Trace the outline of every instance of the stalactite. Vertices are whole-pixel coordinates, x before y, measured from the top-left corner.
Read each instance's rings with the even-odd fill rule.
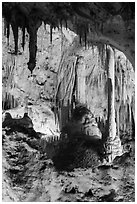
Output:
[[[11,24],[7,23],[7,44],[9,47],[9,43],[10,31],[10,25]]]
[[[103,22],[101,22],[101,31],[103,34],[104,27]]]
[[[50,25],[50,42],[52,45],[52,31],[53,27],[54,26]]]
[[[85,29],[84,37],[85,45],[85,50],[87,46],[87,33]]]
[[[99,79],[99,88],[102,83],[102,74],[100,72]]]
[[[65,21],[66,31],[68,29],[67,20]]]
[[[60,20],[60,24],[61,30],[62,32],[62,20]]]
[[[132,126],[132,138],[136,137],[135,136],[135,115],[133,114],[135,114],[131,105],[131,112]]]
[[[115,97],[116,95],[115,105],[117,128],[117,136],[119,136],[119,130],[126,130],[127,126],[122,123],[126,123],[127,115],[127,111],[124,105],[127,105],[127,97],[129,94],[127,91],[125,76],[123,76],[124,72],[122,70],[121,66],[121,62],[118,58],[115,64],[115,75],[116,73],[115,82]],[[59,77],[58,86],[60,82],[61,83],[60,87],[58,87],[59,90],[58,95],[61,100],[63,96],[64,97],[63,106],[62,104],[58,111],[60,115],[59,121],[60,119],[60,122],[63,118],[62,114],[64,102],[66,99],[68,108],[67,109],[67,117],[69,118],[71,114],[71,105],[73,106],[72,102],[73,98],[73,88],[69,88],[70,84],[74,88],[73,83],[75,84],[75,79],[76,78],[72,77],[71,81],[69,77],[71,74],[73,77],[73,71],[71,70],[72,66],[74,70],[74,66],[73,63],[69,62],[67,62],[69,54],[68,55],[69,52],[66,53],[68,54],[64,54],[61,60],[61,61],[58,74]],[[94,72],[92,76],[92,72],[86,76],[86,86],[87,84],[89,89],[91,87],[95,88],[94,85],[98,87],[98,90],[104,82],[106,87],[108,86],[107,79],[107,72],[105,68],[104,69],[105,65],[106,49],[104,45],[104,47],[100,46],[99,53],[96,54],[96,47],[92,45],[91,51],[93,56],[96,57],[97,54],[98,62],[96,59],[95,62],[97,65],[94,66],[96,70],[98,65],[98,77]],[[105,117],[101,117],[104,122],[103,124],[104,126],[106,122]],[[86,98],[85,103],[90,103],[90,99]],[[130,110],[132,106],[130,102],[128,102],[130,108]],[[84,39],[84,33],[82,33],[82,39]],[[106,96],[107,98],[108,91],[107,89],[106,92]],[[69,68],[69,73],[65,71]],[[78,32],[80,33],[80,31],[78,28]],[[87,42],[85,42],[85,43],[87,47]],[[130,122],[130,116],[128,116]],[[63,77],[66,79],[61,79]],[[78,36],[81,37],[81,34]],[[71,56],[71,60],[70,60],[71,62],[72,58]],[[75,94],[75,98],[77,98],[76,96]],[[102,119],[98,119],[96,120],[100,120]],[[71,93],[72,90],[72,95]],[[131,100],[130,98],[129,101]]]
[[[4,19],[4,34],[5,38],[7,34],[7,22],[5,18]]]
[[[25,26],[23,26],[22,31],[22,46],[24,52],[25,40]]]
[[[37,47],[37,32],[39,27],[41,26],[42,22],[39,18],[34,21],[33,17],[29,19],[29,25],[27,26],[27,30],[29,34],[30,37],[29,42],[29,62],[26,64],[28,64],[28,68],[31,72],[32,75],[33,69],[34,69],[36,65],[36,61]]]
[[[81,33],[80,31],[79,38],[79,42],[81,46],[82,44],[82,40]]]
[[[99,86],[99,76],[98,74],[97,78],[96,82],[97,80],[97,85],[96,85],[98,90]]]
[[[12,22],[11,25],[13,31],[15,46],[15,53],[17,56],[18,50],[18,24],[17,26],[16,22]]]

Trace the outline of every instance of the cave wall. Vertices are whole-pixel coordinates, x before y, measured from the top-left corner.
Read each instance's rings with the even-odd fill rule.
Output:
[[[12,52],[14,50],[13,39],[13,35],[12,30],[8,40],[4,35],[4,23],[3,26],[3,60],[2,64],[3,68],[3,108],[6,101],[10,101],[8,107],[13,108],[19,105],[25,105],[29,103],[33,104],[48,101],[55,101],[55,111],[57,115],[55,114],[59,120],[60,128],[62,128],[67,122],[71,116],[72,109],[75,108],[76,103],[85,103],[89,109],[93,112],[102,130],[107,120],[107,81],[106,58],[106,48],[100,44],[95,45],[81,41],[79,37],[68,29],[62,28],[63,30],[53,29],[52,36],[52,45],[50,41],[50,26],[46,26],[43,24],[39,29],[37,43],[38,41],[37,58],[37,63],[32,75],[27,68],[27,63],[29,55],[29,36],[26,32],[24,51],[22,49],[22,33],[19,29],[19,53],[16,57]],[[125,131],[127,129],[131,129],[131,122],[135,116],[134,78],[134,72],[131,64],[121,52],[115,49],[115,74],[116,72],[115,81],[115,93],[116,97],[115,102],[116,117],[117,123],[117,131],[119,135],[119,130]]]
[[[97,2],[62,2],[58,3],[54,2],[3,2],[2,7],[3,15],[5,22],[4,32],[9,39],[11,29],[10,28],[11,25],[13,31],[15,44],[15,48],[14,53],[18,55],[18,40],[19,36],[18,31],[20,27],[23,33],[22,42],[22,47],[24,47],[25,39],[25,29],[28,31],[30,39],[29,42],[29,56],[28,69],[32,72],[35,67],[36,63],[37,43],[37,31],[40,26],[42,22],[50,25],[50,40],[52,43],[52,34],[53,28],[58,28],[64,26],[80,36],[80,41],[85,41],[85,46],[89,41],[96,45],[97,43],[108,44],[123,52],[130,61],[134,67],[135,65],[135,3],[133,2]]]
[[[27,68],[27,63],[29,59],[29,36],[26,30],[24,50],[22,48],[22,32],[19,28],[18,51],[18,55],[14,55],[14,38],[12,28],[8,40],[4,33],[4,21],[2,25],[3,26],[2,45],[2,80],[2,106],[3,110],[8,109],[14,108],[18,106],[25,106],[28,104],[39,104],[43,102],[52,102],[54,97],[55,87],[56,85],[57,71],[63,50],[69,43],[69,39],[72,38],[72,33],[68,31],[61,31],[61,29],[53,29],[52,36],[52,44],[50,41],[50,26],[42,24],[38,31],[38,35],[37,40],[38,44],[37,48],[36,65],[35,69],[33,71],[33,75]],[[65,32],[65,34],[62,33]]]
[[[61,128],[65,125],[70,118],[72,110],[77,103],[82,103],[86,104],[88,108],[92,111],[102,131],[105,131],[105,126],[107,121],[108,109],[108,90],[107,69],[107,65],[106,46],[99,45],[97,46],[93,46],[89,44],[86,48],[82,46],[78,45],[78,38],[73,43],[70,48],[70,52],[65,53],[63,62],[61,62],[59,67],[58,82],[58,87],[56,96],[57,110],[59,119],[60,127]],[[135,101],[134,86],[135,82],[134,75],[134,71],[132,66],[123,53],[115,49],[114,51],[115,55],[115,110],[116,114],[115,118],[117,125],[117,136],[122,131],[126,131],[131,133],[133,120],[134,120],[135,108],[134,99]]]

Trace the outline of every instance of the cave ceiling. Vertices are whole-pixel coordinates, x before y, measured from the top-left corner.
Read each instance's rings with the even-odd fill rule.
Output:
[[[21,27],[23,34],[23,40],[22,45],[24,48],[25,38],[25,30],[26,28],[30,36],[29,41],[29,53],[30,53],[28,65],[29,70],[32,72],[35,67],[36,63],[37,41],[37,31],[43,22],[50,25],[51,29],[51,36],[52,34],[52,29],[58,27],[64,26],[68,28],[78,34],[80,38],[87,42],[94,44],[102,43],[103,44],[108,44],[124,53],[130,61],[134,68],[135,54],[135,2],[3,2],[2,5],[2,15],[5,20],[7,37],[9,37],[9,29],[11,25],[14,37],[15,45],[15,54],[19,53],[18,52],[18,28]]]

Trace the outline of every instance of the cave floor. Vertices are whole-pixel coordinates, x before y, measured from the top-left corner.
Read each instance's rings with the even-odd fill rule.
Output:
[[[130,155],[124,156],[119,160],[112,166],[99,165],[94,168],[89,167],[87,168],[72,168],[74,169],[69,171],[65,170],[57,170],[52,159],[48,157],[48,154],[40,149],[40,139],[36,138],[29,138],[27,132],[22,132],[18,130],[11,131],[5,128],[3,131],[3,189],[3,201],[28,202],[99,202],[135,202],[135,190],[134,181],[135,175],[134,154],[133,150]]]

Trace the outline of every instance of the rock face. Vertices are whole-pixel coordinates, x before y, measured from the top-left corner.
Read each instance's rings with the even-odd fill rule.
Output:
[[[9,109],[14,108],[18,106],[24,106],[30,104],[37,104],[41,101],[45,102],[45,101],[49,102],[53,101],[56,83],[57,71],[63,47],[63,44],[61,47],[61,40],[64,36],[64,44],[66,45],[68,42],[61,31],[55,30],[52,32],[53,38],[52,46],[49,41],[49,26],[46,26],[46,31],[43,24],[38,31],[38,43],[37,60],[37,64],[34,71],[32,76],[29,70],[27,70],[27,60],[29,55],[28,48],[28,38],[25,34],[26,44],[24,48],[24,52],[22,52],[21,47],[21,33],[19,33],[19,49],[21,54],[17,56],[11,54],[12,49],[14,49],[13,38],[12,32],[9,39],[10,43],[8,47],[6,44],[6,38],[3,34],[3,91],[2,95],[3,99],[3,109]],[[66,44],[65,42],[66,39]]]
[[[73,111],[72,117],[66,126],[63,128],[62,133],[62,137],[68,137],[68,139],[72,140],[77,138],[81,138],[81,139],[89,141],[100,140],[102,139],[102,135],[100,130],[99,129],[96,121],[92,113],[83,105],[77,105],[75,109]]]
[[[30,55],[29,59],[28,68],[31,72],[35,68],[37,47],[37,31],[43,21],[46,24],[50,24],[50,40],[52,43],[52,32],[53,28],[58,27],[64,23],[68,27],[80,36],[80,42],[84,41],[85,47],[89,41],[96,44],[98,42],[105,44],[109,44],[125,53],[127,57],[134,66],[134,62],[135,52],[134,48],[135,30],[135,6],[134,2],[130,3],[104,3],[96,3],[92,2],[80,3],[59,3],[59,4],[47,2],[37,3],[29,3],[25,2],[17,3],[9,3],[5,2],[3,5],[3,15],[5,19],[5,35],[7,32],[7,36],[9,39],[10,27],[9,25],[11,25],[13,31],[15,44],[15,54],[17,54],[18,48],[18,30],[19,26],[22,30],[23,36],[22,44],[24,49],[25,37],[25,30],[26,28],[30,36],[29,45],[29,49]]]
[[[104,140],[106,139],[106,128],[108,111],[107,106],[107,96],[108,98],[107,83],[106,54],[106,48],[100,45],[96,46],[89,46],[87,49],[79,44],[79,39],[72,31],[62,29],[62,32],[57,30],[52,30],[52,46],[49,42],[49,37],[50,27],[46,25],[46,31],[43,24],[38,31],[38,40],[37,63],[36,67],[33,71],[32,77],[27,69],[28,49],[28,41],[26,35],[26,44],[24,48],[24,53],[21,55],[15,56],[10,53],[6,54],[7,50],[5,39],[3,35],[3,40],[4,44],[3,48],[5,52],[3,52],[3,108],[6,109],[12,108],[18,106],[28,109],[29,117],[32,118],[34,126],[36,131],[40,131],[43,133],[51,132],[46,125],[45,118],[37,119],[41,121],[39,125],[32,117],[31,105],[36,104],[43,104],[40,109],[48,104],[51,108],[52,102],[55,106],[55,116],[56,121],[59,125],[60,130],[63,128],[71,117],[72,111],[78,102],[84,102],[89,110],[94,113],[94,116],[98,124],[99,129],[95,126],[91,129],[88,123],[84,131],[87,131],[86,136],[88,132],[92,133],[100,129],[102,137],[98,131],[96,134]],[[134,121],[135,110],[134,105],[134,71],[131,64],[121,52],[115,50],[115,105],[117,132],[118,137],[121,131],[126,131],[131,132]],[[11,50],[13,49],[13,45],[11,42],[10,45]],[[75,124],[75,130],[80,128]],[[10,43],[13,39],[12,35],[10,37]],[[56,98],[56,103],[54,103],[55,96]],[[21,49],[21,40],[19,46]],[[22,37],[19,34],[19,39]]]
[[[4,127],[8,126],[7,127],[16,126],[20,126],[30,129],[28,128],[33,128],[33,124],[31,119],[29,117],[27,113],[24,114],[23,118],[19,119],[15,119],[11,117],[10,113],[6,112],[5,116],[5,120],[3,121],[2,126]]]
[[[70,111],[74,108],[76,103],[82,103],[84,99],[87,107],[94,115],[104,136],[105,127],[107,123],[108,111],[108,79],[106,61],[106,51],[105,47],[99,46],[92,46],[86,50],[83,48],[77,46],[77,38],[75,41],[64,55],[64,60],[60,63],[58,79],[57,83],[58,83],[56,95],[56,102],[58,109],[57,109],[60,126],[61,129],[71,117],[72,111]],[[115,51],[115,97],[114,101],[116,122],[117,133],[115,134],[119,135],[121,131],[125,130],[130,131],[134,122],[131,112],[134,116],[135,109],[134,102],[134,71],[132,66],[130,63],[122,53],[116,50]],[[81,67],[85,70],[83,75],[79,74],[79,67]],[[79,58],[82,58],[83,63],[79,63]],[[84,92],[79,99],[79,92]],[[71,54],[73,51],[73,57]],[[68,66],[68,69],[64,68]],[[72,61],[74,63],[71,65]]]
[[[77,102],[77,100],[86,103],[88,108],[94,113],[96,119],[99,123],[100,129],[104,130],[107,118],[107,72],[105,66],[105,58],[106,60],[105,47],[98,45],[96,46],[90,45],[90,41],[84,43],[83,36],[84,35],[83,30],[80,36],[75,37],[76,35],[68,29],[68,31],[62,28],[62,30],[52,29],[52,45],[50,42],[51,36],[49,35],[51,31],[50,26],[42,24],[37,33],[37,63],[32,75],[30,73],[27,69],[27,62],[29,54],[28,48],[29,44],[28,33],[26,32],[25,37],[26,45],[24,45],[24,52],[22,52],[21,43],[22,34],[20,28],[18,37],[19,41],[18,46],[21,55],[15,56],[10,54],[14,48],[13,41],[14,35],[11,30],[10,36],[8,36],[9,42],[9,47],[6,46],[6,39],[3,34],[4,49],[3,56],[3,109],[9,109],[21,105],[26,106],[30,104],[40,103],[46,101],[53,101],[54,96],[57,96],[58,115],[60,130],[65,125],[69,117],[71,117],[71,110],[76,106],[71,104],[71,100]],[[117,135],[121,131],[128,129],[129,131],[134,121],[134,73],[133,68],[124,55],[117,51],[115,53],[116,57],[115,70],[116,75],[115,106],[117,126]],[[116,18],[118,12],[123,5],[115,3],[117,4],[100,4],[99,15],[103,15],[104,7],[106,11],[109,7],[113,15],[110,21],[108,20],[109,16],[104,15],[104,23],[107,19],[108,23],[113,23],[117,25],[117,21],[119,22],[120,18]],[[11,6],[10,14],[14,16],[15,10],[19,7],[23,13],[22,7],[26,9],[26,13],[29,9],[28,14],[33,8],[34,4],[13,3],[9,4],[3,4],[3,15],[5,16],[10,4]],[[78,14],[82,10],[81,16],[87,10],[93,10],[97,12],[98,4],[90,3],[88,4],[78,4]],[[129,12],[129,16],[126,18],[123,11],[120,15],[122,16],[122,21],[129,21],[134,18],[134,12]],[[60,9],[66,9],[71,5],[75,12],[75,4],[60,4]],[[35,8],[39,7],[40,11],[42,9],[41,5],[45,5],[44,10],[47,5],[54,8],[55,4],[35,4]],[[124,10],[129,6],[129,11],[133,9],[133,4],[125,5]],[[78,22],[82,25],[82,20],[78,15]],[[4,54],[8,49],[10,53],[6,55]],[[101,105],[99,99],[101,97],[103,102]],[[106,30],[110,28],[110,26],[106,26]],[[79,37],[81,36],[81,42],[79,42]],[[81,9],[85,5],[85,10]],[[15,5],[16,9],[12,9]],[[37,16],[40,14],[38,10]],[[116,28],[120,29],[120,25]],[[68,70],[64,68],[68,66]],[[126,111],[126,115],[122,113]],[[75,21],[73,25],[77,24]],[[86,34],[89,36],[90,32]],[[97,33],[99,28],[97,27]],[[18,12],[16,14],[18,17]],[[121,71],[121,66],[123,67]],[[102,133],[104,135],[103,130]]]
[[[121,157],[115,159],[114,166],[104,166],[97,168],[99,164],[99,156],[95,150],[86,144],[76,143],[78,144],[70,143],[69,145],[65,143],[60,144],[60,153],[59,149],[54,152],[54,157],[49,158],[48,146],[53,144],[49,144],[46,142],[44,147],[44,140],[41,141],[41,137],[35,137],[34,133],[29,132],[17,127],[16,129],[3,128],[2,136],[3,150],[3,160],[2,158],[3,166],[2,197],[4,202],[69,202],[73,201],[76,202],[97,202],[101,201],[106,202],[118,201],[129,202],[129,201],[134,202],[135,195],[134,178],[134,149],[133,151],[134,143],[129,152]],[[61,171],[61,164],[65,170]],[[65,171],[68,166],[69,171]],[[53,151],[51,147],[49,151]],[[56,157],[58,152],[58,157]],[[85,167],[84,169],[80,167]]]
[[[105,202],[134,201],[135,195],[134,183],[135,167],[135,146],[134,141],[135,135],[135,84],[133,64],[134,64],[134,3],[104,3],[86,2],[80,3],[32,2],[8,2],[3,4],[3,52],[2,73],[3,91],[2,95],[3,119],[2,145],[3,151],[3,201],[26,202],[88,202]],[[115,77],[113,81],[115,84],[113,91],[115,98],[113,98],[113,107],[116,111],[112,118],[116,123],[116,136],[112,142],[116,159],[109,165],[105,164],[105,160],[106,152],[104,148],[104,144],[107,138],[108,110],[108,83],[107,62],[106,43],[113,47],[115,62],[114,60]],[[124,155],[118,157],[117,155],[122,146]],[[119,51],[116,49],[123,51],[125,55]]]
[[[73,110],[78,103],[82,103],[86,104],[87,108],[93,113],[102,134],[102,138],[104,142],[108,139],[108,144],[110,144],[108,155],[112,152],[114,153],[114,157],[122,154],[122,148],[120,138],[121,132],[125,130],[132,135],[134,135],[134,120],[131,113],[135,111],[134,98],[134,71],[132,66],[129,61],[127,61],[124,55],[120,51],[115,50],[113,58],[113,69],[115,69],[115,78],[113,74],[113,88],[109,82],[108,65],[107,49],[103,46],[92,46],[85,50],[81,47],[77,47],[78,40],[75,38],[73,43],[67,50],[64,54],[64,57],[60,64],[58,78],[57,83],[56,102],[57,108],[55,112],[59,120],[59,126],[61,130],[66,126],[67,122],[71,119]],[[111,118],[114,124],[111,124],[111,129],[113,132],[113,136],[111,141],[108,135],[108,129],[110,126],[108,119],[110,115],[110,105],[113,106],[113,115]],[[76,123],[68,125],[69,132],[70,130],[70,135],[76,134],[77,129]],[[113,89],[113,104],[110,104],[110,88]],[[90,133],[91,130],[88,125],[87,129]],[[93,131],[97,128],[91,126]],[[79,127],[82,129],[81,121]],[[129,77],[127,82],[127,76]]]
[[[26,108],[27,107],[19,107],[5,111],[3,114],[3,124],[4,126],[8,125],[10,126],[19,124],[21,126],[31,127],[31,128],[33,127],[36,132],[41,132],[45,138],[55,135],[58,135],[59,137],[59,131],[57,126],[55,123],[55,119],[54,114],[51,110],[49,106],[46,105],[48,104],[41,104],[39,105],[31,105]],[[28,116],[25,117],[23,116],[27,114]]]

